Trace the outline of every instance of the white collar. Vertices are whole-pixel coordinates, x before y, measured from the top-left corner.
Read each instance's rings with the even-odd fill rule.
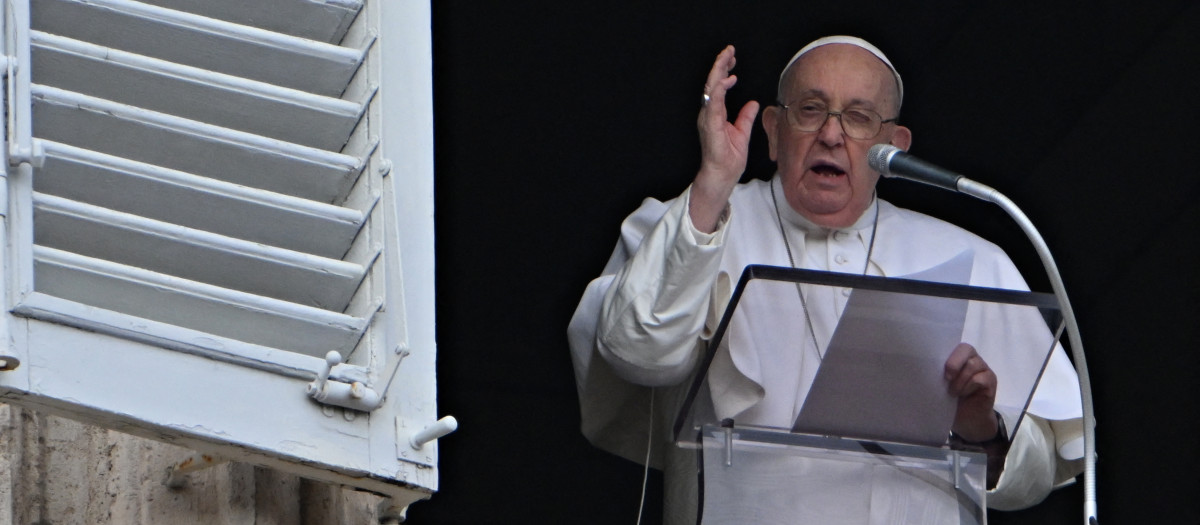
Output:
[[[774,193],[776,200],[775,205],[779,211],[782,218],[786,223],[798,228],[808,234],[826,235],[833,231],[859,232],[860,236],[870,236],[869,230],[873,227],[879,208],[877,201],[877,196],[873,195],[871,202],[861,216],[851,226],[844,228],[830,228],[818,225],[793,209],[787,201],[783,191],[781,176],[777,175],[769,182],[777,188]]]

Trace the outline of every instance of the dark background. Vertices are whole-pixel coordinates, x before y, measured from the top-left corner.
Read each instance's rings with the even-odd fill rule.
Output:
[[[699,165],[695,118],[706,74],[716,53],[728,42],[737,46],[739,82],[730,103],[772,102],[778,70],[799,47],[821,35],[846,33],[866,37],[886,52],[904,77],[907,94],[901,121],[915,132],[912,153],[995,187],[1016,202],[1037,225],[1057,258],[1081,326],[1095,392],[1099,461],[1099,515],[1103,523],[1195,523],[1190,500],[1198,493],[1196,385],[1200,198],[1195,147],[1200,141],[1200,4],[1192,0],[1067,2],[931,1],[904,8],[889,2],[842,1],[829,8],[814,2],[477,2],[433,1],[437,186],[439,411],[459,418],[461,430],[441,440],[441,493],[409,510],[410,524],[633,523],[638,512],[641,467],[593,448],[580,436],[578,406],[565,335],[568,320],[587,282],[599,274],[617,238],[619,223],[644,197],[673,198],[686,187]],[[1036,291],[1051,290],[1030,243],[997,206],[904,181],[883,181],[881,197],[951,221],[995,241],[1009,252]],[[990,514],[991,523],[1078,523],[1082,515],[1082,491],[1078,483],[1029,511]],[[758,122],[747,177],[767,178],[773,175]],[[660,521],[661,504],[654,475],[646,524]]]

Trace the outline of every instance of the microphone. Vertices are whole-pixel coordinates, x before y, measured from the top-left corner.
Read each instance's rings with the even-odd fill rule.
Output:
[[[1080,338],[1078,325],[1074,312],[1068,299],[1062,277],[1044,240],[1028,218],[1012,201],[995,189],[921,160],[892,145],[880,143],[869,148],[867,161],[871,168],[888,177],[901,177],[969,195],[997,204],[1014,219],[1033,244],[1045,268],[1065,322],[1071,343],[1070,348],[1080,383],[1080,395],[1083,407],[1084,433],[1084,505],[1085,517],[1089,525],[1096,525],[1095,418],[1090,380]]]
[[[878,171],[885,177],[898,177],[928,184],[956,192],[960,191],[960,180],[963,176],[949,171],[917,158],[895,146],[888,144],[877,144],[870,148],[867,155],[869,166]]]

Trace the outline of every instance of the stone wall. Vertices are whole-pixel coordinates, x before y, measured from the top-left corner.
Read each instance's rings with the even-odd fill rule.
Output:
[[[305,479],[270,469],[237,462],[222,463],[187,474],[178,488],[169,488],[166,482],[171,467],[196,454],[189,449],[149,440],[10,405],[0,404],[0,525],[60,525],[73,524],[104,525],[156,524],[273,525],[378,524],[381,497]]]

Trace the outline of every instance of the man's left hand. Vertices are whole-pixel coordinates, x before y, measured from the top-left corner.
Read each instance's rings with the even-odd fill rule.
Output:
[[[995,437],[998,431],[998,422],[993,408],[997,389],[997,377],[973,346],[966,343],[959,343],[946,361],[944,371],[949,393],[957,399],[957,407],[955,419],[951,430],[964,440],[971,442],[982,442],[990,440]]]

